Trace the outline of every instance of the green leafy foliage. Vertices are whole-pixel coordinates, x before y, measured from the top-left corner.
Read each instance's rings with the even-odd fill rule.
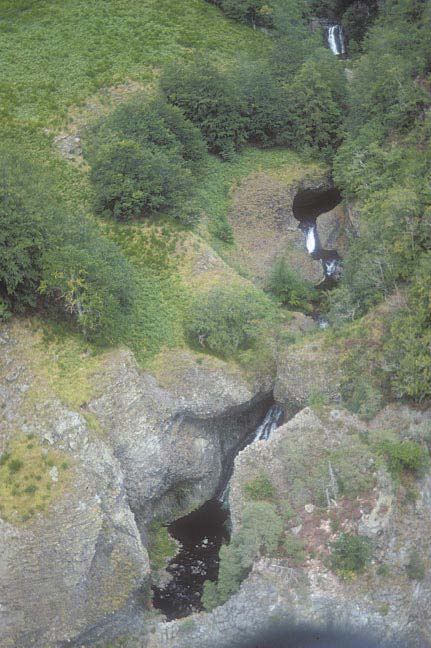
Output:
[[[226,74],[220,71],[210,60],[200,58],[180,67],[173,65],[166,67],[161,78],[161,86],[168,100],[182,109],[186,117],[199,127],[211,152],[220,154],[222,158],[229,159],[237,151],[246,140],[246,104],[231,74]]]
[[[43,184],[41,173],[27,158],[17,152],[12,153],[4,147],[0,150],[0,300],[3,305],[2,312],[7,313],[9,308],[21,309],[27,306],[35,306],[38,286],[41,276],[42,256],[49,242],[49,232],[55,212],[55,202],[50,194],[49,187]]]
[[[311,282],[301,278],[292,270],[288,267],[284,258],[281,258],[276,261],[269,279],[269,290],[279,299],[285,304],[296,310],[298,309],[308,311],[311,309],[311,302],[317,299],[318,293]]]
[[[204,348],[221,357],[231,357],[239,351],[251,348],[258,338],[260,324],[271,315],[274,308],[273,304],[268,298],[253,287],[237,283],[229,286],[217,287],[197,297],[191,306],[190,313],[190,320],[187,327],[190,339],[195,345],[199,344]]]
[[[184,118],[180,110],[158,98],[151,100],[141,95],[121,105],[111,114],[103,118],[89,133],[89,142],[86,154],[91,166],[91,178],[95,186],[98,211],[110,210],[117,219],[137,217],[175,205],[190,193],[194,185],[193,174],[205,153],[205,147],[198,130]]]
[[[253,500],[270,500],[275,497],[276,492],[275,488],[270,480],[267,475],[261,474],[251,481],[246,483],[244,487],[244,493],[248,499]]]
[[[249,571],[255,558],[262,552],[272,556],[277,552],[283,530],[283,522],[276,509],[275,505],[267,502],[251,502],[244,506],[240,530],[232,537],[230,544],[222,546],[220,553],[220,564],[218,581],[217,585],[206,582],[204,586],[204,605],[211,609],[225,602],[231,595],[237,591],[242,581]]]
[[[375,444],[375,451],[385,459],[389,470],[394,477],[400,477],[403,471],[409,471],[420,476],[424,474],[429,466],[429,455],[427,449],[416,442],[412,441],[405,441],[397,442],[385,439]]]
[[[218,4],[227,16],[235,20],[254,26],[258,25],[268,27],[272,26],[272,9],[266,0],[217,0],[216,4]]]
[[[64,241],[60,239],[57,247],[53,247],[44,254],[42,280],[40,286],[40,292],[59,303],[63,311],[77,323],[78,327],[88,339],[103,343],[113,343],[119,340],[126,330],[128,317],[132,309],[135,295],[134,272],[132,267],[125,259],[116,245],[99,234],[93,224],[85,221],[81,224],[69,222],[68,240]]]
[[[370,559],[372,550],[372,542],[367,538],[352,534],[343,533],[331,546],[332,551],[331,558],[331,566],[332,570],[337,572],[344,576],[348,576],[349,573],[359,573],[363,572]]]

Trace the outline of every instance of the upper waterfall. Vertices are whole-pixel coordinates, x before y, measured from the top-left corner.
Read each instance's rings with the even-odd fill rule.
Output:
[[[343,31],[341,25],[329,25],[326,29],[326,36],[328,44],[332,52],[337,56],[344,55],[346,51]]]

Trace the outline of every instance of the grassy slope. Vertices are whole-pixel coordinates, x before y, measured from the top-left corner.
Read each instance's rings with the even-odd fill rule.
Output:
[[[63,0],[3,0],[0,4],[0,53],[2,68],[0,87],[0,135],[23,141],[38,163],[48,165],[71,209],[90,213],[92,194],[85,167],[67,163],[58,156],[52,138],[58,133],[67,132],[70,123],[78,113],[93,119],[107,96],[106,89],[127,84],[133,86],[152,85],[161,67],[170,60],[183,60],[197,52],[210,52],[221,66],[231,66],[241,58],[253,62],[270,48],[270,40],[263,33],[226,19],[218,9],[201,0],[78,0],[71,2]],[[189,249],[197,246],[196,237],[168,219],[147,220],[135,228],[102,223],[107,233],[118,242],[138,269],[139,299],[124,343],[132,348],[142,363],[164,348],[184,345],[183,323],[195,282],[190,281],[185,254],[172,254],[185,240]],[[195,206],[207,217],[200,232],[207,241],[203,246],[217,243],[211,235],[211,224],[226,213],[230,203],[229,189],[253,170],[270,168],[282,173],[284,168],[297,164],[297,158],[284,150],[264,151],[248,148],[230,164],[208,156]],[[53,330],[57,342],[75,349],[75,341],[69,345],[70,332],[58,326]],[[225,267],[219,277],[214,274],[214,281],[227,279]],[[223,254],[223,245],[218,241],[218,250]],[[206,283],[209,274],[201,277]],[[234,279],[236,272],[228,269]]]

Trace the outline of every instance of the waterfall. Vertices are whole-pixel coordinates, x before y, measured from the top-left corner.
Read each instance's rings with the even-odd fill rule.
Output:
[[[248,445],[261,440],[267,441],[274,430],[282,424],[284,415],[284,411],[282,407],[274,404],[267,412],[263,421],[253,433],[248,438]],[[217,499],[225,506],[227,506],[230,484],[234,466],[232,465],[231,471],[224,487]]]
[[[334,259],[328,262],[324,262],[326,276],[330,277],[335,275],[338,271],[340,265],[338,259]]]
[[[268,440],[271,434],[281,423],[283,415],[283,409],[277,405],[273,405],[269,410],[266,415],[264,420],[255,432],[253,441],[264,440]]]
[[[326,34],[328,44],[332,52],[337,56],[344,55],[346,52],[342,27],[339,25],[331,25],[327,27]]]
[[[313,225],[306,230],[306,247],[309,254],[313,254],[315,252],[316,248],[316,240],[315,225]]]

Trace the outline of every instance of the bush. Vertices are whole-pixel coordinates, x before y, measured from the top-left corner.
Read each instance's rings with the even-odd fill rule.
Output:
[[[260,323],[271,313],[273,306],[269,299],[254,288],[237,284],[214,288],[207,293],[197,297],[191,307],[191,315],[188,327],[188,333],[193,343],[198,344],[223,358],[232,356],[240,350],[248,349],[254,344],[258,336]]]
[[[269,280],[269,290],[284,303],[293,308],[298,309],[298,308],[306,311],[310,309],[310,302],[318,298],[318,292],[310,282],[299,277],[297,273],[287,267],[285,259],[282,258],[276,261]]]
[[[376,452],[385,458],[389,470],[394,477],[399,477],[405,469],[406,470],[415,473],[420,476],[424,474],[429,466],[429,455],[427,450],[418,443],[411,441],[394,442],[389,440],[382,440],[374,446]]]
[[[161,80],[161,86],[168,100],[175,105],[182,109],[186,117],[192,121],[201,131],[211,152],[219,154],[223,159],[230,159],[246,140],[247,136],[247,106],[242,94],[242,88],[237,84],[234,76],[225,72],[220,72],[210,60],[199,59],[188,64],[174,65],[169,66],[164,70]]]
[[[204,596],[203,601],[206,609],[212,609],[217,605],[224,603],[230,596],[238,590],[241,583],[249,571],[256,557],[262,552],[272,556],[277,551],[283,531],[283,522],[276,509],[275,505],[265,502],[251,502],[244,507],[241,526],[238,532],[233,536],[229,545],[222,546],[220,553],[220,560],[219,575],[217,585],[211,584],[207,581],[204,586]]]
[[[295,566],[299,566],[305,560],[306,556],[305,548],[306,544],[305,541],[292,534],[290,534],[284,539],[283,544],[283,548],[285,552],[290,559],[291,563]]]
[[[157,98],[149,101],[143,96],[139,96],[117,108],[113,113],[104,118],[88,132],[88,143],[85,152],[91,166],[91,177],[96,189],[98,211],[109,210],[117,219],[127,219],[151,213],[177,204],[190,195],[194,185],[193,172],[197,171],[197,164],[205,154],[205,146],[198,130],[186,120],[180,110]]]
[[[264,0],[218,0],[217,4],[219,4],[221,8],[227,16],[237,21],[255,26],[262,26],[271,27],[273,23],[272,18],[272,10],[270,4]]]
[[[270,500],[274,498],[276,494],[276,490],[275,488],[269,479],[265,474],[262,474],[253,480],[245,484],[244,489],[244,493],[248,499],[253,500]]]
[[[0,310],[3,317],[8,317],[9,309],[20,310],[29,306],[35,306],[42,265],[42,255],[49,243],[49,233],[52,220],[60,215],[51,193],[49,184],[36,166],[19,153],[12,153],[3,147],[0,151]]]
[[[410,555],[408,564],[406,565],[406,569],[408,576],[411,580],[415,580],[420,581],[424,580],[426,571],[425,567],[425,563],[419,554],[417,550],[413,550]]]
[[[128,317],[132,310],[135,297],[134,271],[117,246],[99,234],[96,227],[88,221],[77,223],[70,221],[68,225],[68,241],[61,240],[61,233],[58,234],[58,246],[47,251],[43,258],[43,274],[39,292],[55,300],[67,316],[72,317],[86,338],[99,343],[113,343],[119,340],[127,327]]]
[[[350,573],[359,573],[363,572],[370,558],[372,549],[371,541],[367,538],[351,534],[342,534],[339,539],[329,545],[332,549],[331,562],[331,566],[332,570],[346,576]]]

